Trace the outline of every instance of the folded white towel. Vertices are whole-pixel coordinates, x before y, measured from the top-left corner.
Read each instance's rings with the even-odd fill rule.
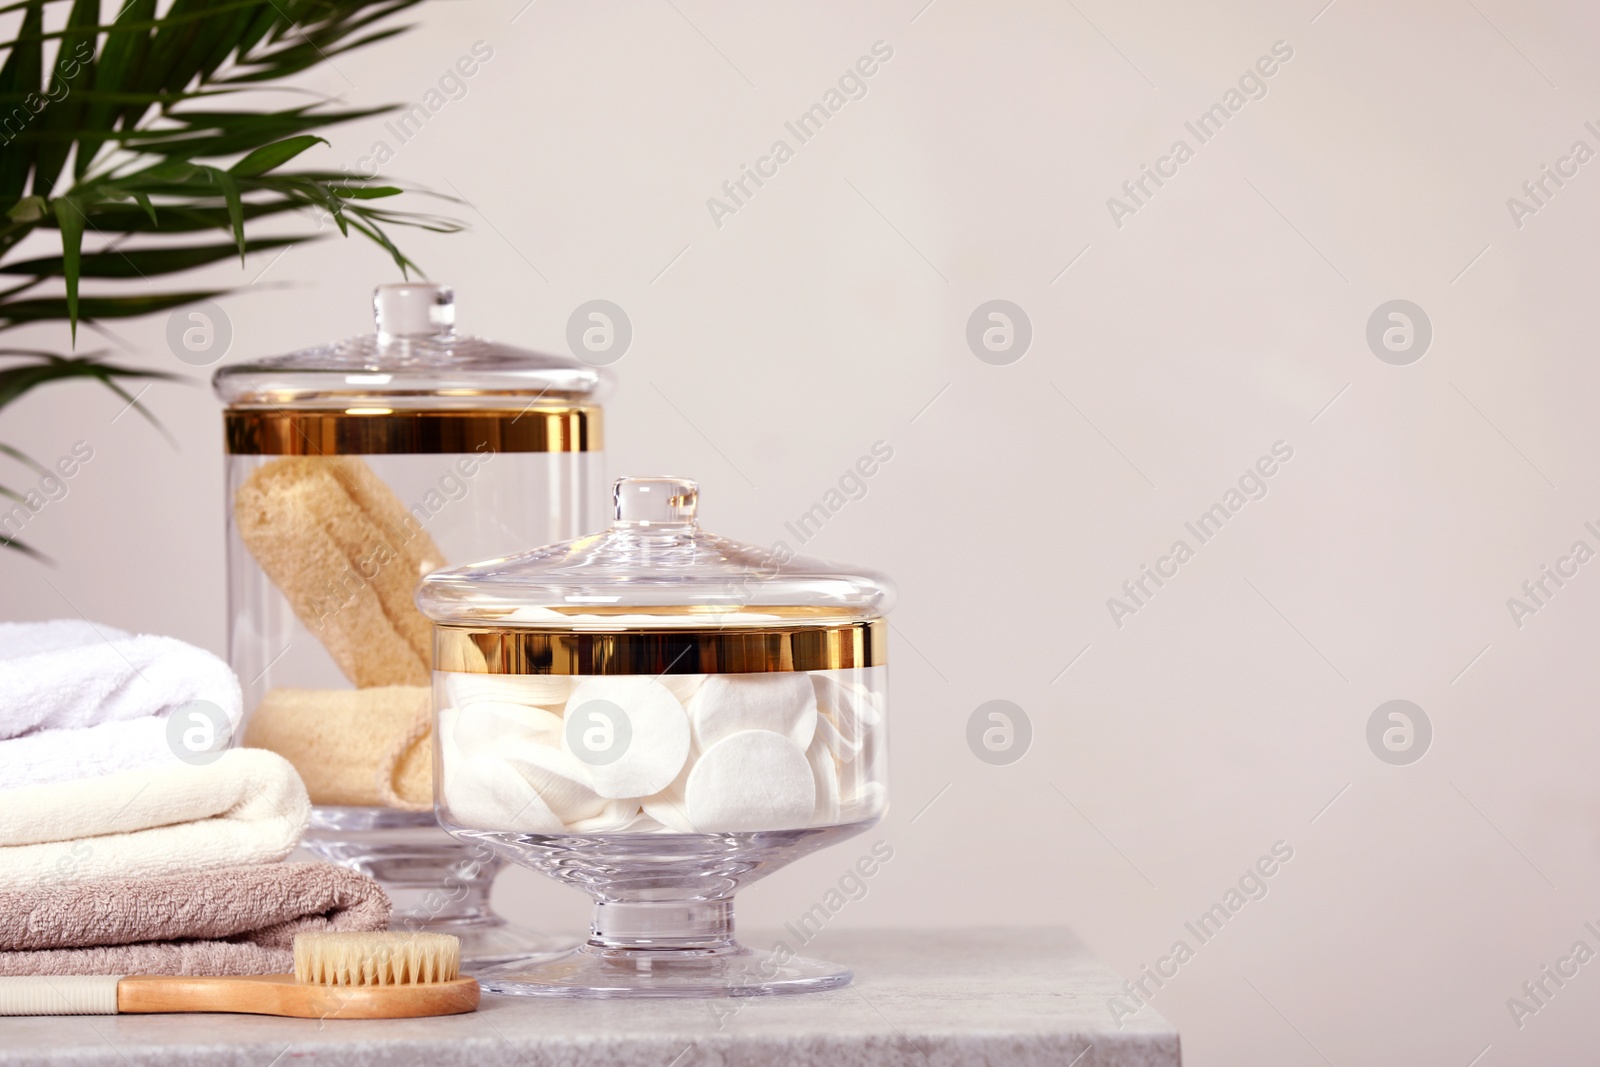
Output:
[[[278,861],[290,854],[309,820],[310,804],[304,785],[289,763],[273,752],[234,748],[203,767],[181,763],[122,772],[93,779],[0,790],[0,887],[25,888],[85,878],[154,876]]]
[[[123,631],[78,619],[35,623],[0,623],[0,787],[12,787],[90,777],[128,769],[177,762],[167,735],[167,718],[173,710],[191,701],[206,700],[220,708],[237,730],[242,710],[240,686],[230,668],[213,654],[170,637],[131,635]]]

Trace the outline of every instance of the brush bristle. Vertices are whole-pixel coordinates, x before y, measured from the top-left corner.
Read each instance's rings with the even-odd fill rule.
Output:
[[[449,934],[394,932],[325,932],[296,934],[294,942],[295,979],[302,983],[336,986],[385,986],[445,982],[459,978],[460,946],[458,938]]]

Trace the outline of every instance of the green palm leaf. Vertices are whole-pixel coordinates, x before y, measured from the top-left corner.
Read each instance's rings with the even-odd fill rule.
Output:
[[[171,381],[184,381],[181,375],[104,362],[99,353],[73,357],[63,357],[47,353],[25,353],[31,357],[25,362],[0,368],[0,410],[28,392],[43,385],[68,379],[92,379],[104,383],[119,379],[145,379]],[[12,355],[10,351],[0,354],[0,359]],[[14,452],[6,452],[16,458],[20,455]]]
[[[79,275],[84,278],[142,278],[192,269],[225,259],[238,254],[236,243],[189,246],[172,246],[157,248],[122,249],[84,254],[79,259]],[[0,265],[0,273],[32,276],[39,278],[62,276],[65,269],[64,256],[46,257]],[[299,237],[254,239],[246,242],[248,252],[265,251],[301,243]]]
[[[75,343],[78,321],[137,317],[224,295],[230,290],[162,289],[151,282],[226,259],[319,239],[326,218],[382,248],[404,275],[417,269],[388,232],[397,225],[449,233],[461,227],[454,219],[387,209],[377,203],[403,194],[403,185],[316,168],[292,169],[302,157],[314,160],[326,129],[388,109],[335,107],[324,101],[290,107],[251,107],[252,92],[347,52],[383,41],[407,28],[388,21],[420,0],[175,0],[161,13],[156,0],[13,0],[0,14],[20,15],[0,69],[0,274],[18,281],[0,288],[0,329],[61,320]],[[71,357],[50,351],[0,348],[0,409],[44,385],[76,379],[97,382],[158,423],[119,382],[131,379],[183,380],[175,375],[106,362],[99,353]],[[298,215],[322,218],[290,233],[252,239],[249,232],[259,220]],[[54,230],[61,254],[13,257],[28,236]],[[65,15],[45,29],[48,4],[65,5]],[[0,444],[0,456],[27,463],[21,451]],[[0,547],[37,552],[0,533]],[[196,241],[193,235],[215,230],[223,241]]]

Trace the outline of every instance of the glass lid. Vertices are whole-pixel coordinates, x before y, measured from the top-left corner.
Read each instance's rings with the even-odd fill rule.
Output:
[[[390,409],[412,406],[473,408],[596,402],[607,377],[600,369],[572,357],[531,351],[455,332],[454,290],[444,285],[403,283],[377,286],[373,299],[376,332],[324,346],[220,368],[212,379],[216,393],[234,407],[346,408],[366,400]]]
[[[621,478],[614,483],[615,522],[603,533],[495,560],[435,572],[424,579],[415,597],[423,613],[440,624],[476,627],[611,632],[626,630],[836,627],[876,619],[889,610],[894,592],[885,577],[864,569],[843,569],[818,560],[794,556],[783,543],[770,550],[708,534],[697,525],[698,487],[693,481],[670,477]]]

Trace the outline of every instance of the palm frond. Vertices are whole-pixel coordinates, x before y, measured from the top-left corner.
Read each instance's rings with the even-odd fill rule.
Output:
[[[98,353],[72,357],[64,357],[48,353],[30,354],[24,361],[11,366],[0,367],[0,410],[30,391],[43,385],[70,379],[90,379],[111,386],[119,379],[145,379],[177,382],[187,380],[181,375],[105,362]],[[0,353],[2,359],[11,353]]]
[[[449,233],[462,227],[455,219],[393,210],[385,205],[406,188],[386,178],[356,176],[320,167],[290,169],[302,159],[313,159],[329,128],[388,109],[344,107],[329,99],[275,108],[248,105],[273,83],[405,31],[391,19],[421,0],[175,0],[161,13],[156,0],[12,0],[0,13],[21,16],[0,66],[0,272],[19,281],[0,286],[0,330],[51,321],[65,322],[75,342],[78,323],[154,314],[227,294],[231,289],[151,289],[151,282],[226,259],[320,239],[330,218],[343,235],[353,231],[382,248],[405,276],[418,269],[388,233],[395,226]],[[71,356],[40,349],[4,348],[0,350],[0,410],[43,385],[75,379],[98,381],[159,428],[156,418],[120,383],[136,379],[183,380],[180,376],[105,361],[103,352]],[[256,239],[249,232],[263,219],[286,221],[298,213],[315,222],[286,233]],[[30,235],[54,231],[60,254],[12,257]],[[0,531],[0,546],[39,554]],[[27,463],[23,452],[0,444],[0,454]],[[218,230],[221,242],[194,238]]]
[[[109,0],[119,5],[110,22],[101,21],[106,0],[24,0],[9,7],[23,16],[0,69],[0,209],[0,258],[37,230],[56,230],[62,250],[57,263],[0,264],[0,274],[36,269],[60,283],[66,320],[74,332],[79,317],[126,313],[133,306],[111,292],[80,290],[80,280],[114,281],[136,277],[116,265],[134,263],[140,281],[210,263],[210,246],[120,248],[114,257],[99,245],[135,235],[150,240],[213,228],[224,231],[241,257],[253,249],[245,230],[254,219],[300,211],[330,215],[344,233],[354,230],[384,249],[404,275],[417,268],[386,232],[393,225],[451,229],[447,220],[360,208],[354,202],[399,195],[401,187],[387,180],[288,167],[326,141],[323,130],[385,110],[314,103],[290,107],[217,109],[210,100],[294,75],[350,49],[365,47],[405,29],[385,22],[420,0],[175,0],[159,15],[155,0]],[[49,317],[54,303],[0,298],[0,327]],[[64,24],[46,31],[43,12],[52,3],[68,5]],[[284,245],[321,236],[313,230],[274,239]],[[45,42],[58,41],[46,70]]]

